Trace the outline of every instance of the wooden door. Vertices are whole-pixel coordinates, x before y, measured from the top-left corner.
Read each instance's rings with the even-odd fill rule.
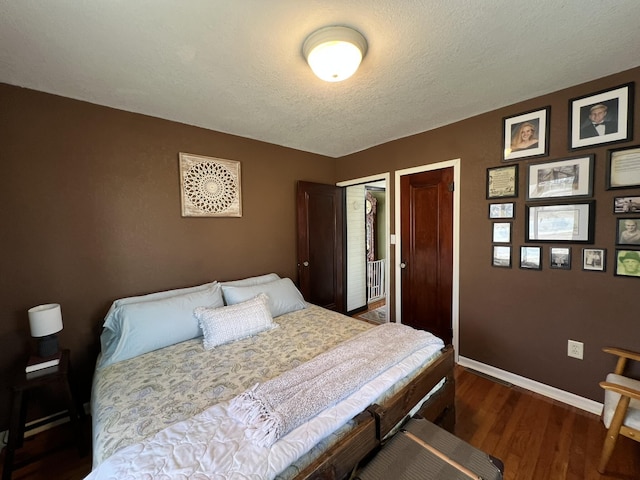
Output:
[[[336,186],[299,181],[297,187],[298,275],[301,293],[308,302],[341,312],[345,312],[344,289],[344,190]]]
[[[452,340],[453,235],[453,167],[401,176],[401,277],[401,313],[402,323],[431,332],[450,344]]]

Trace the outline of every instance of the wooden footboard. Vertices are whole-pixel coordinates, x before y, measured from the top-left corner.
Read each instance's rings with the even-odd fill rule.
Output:
[[[380,447],[382,440],[398,423],[402,421],[417,404],[445,377],[445,384],[424,402],[417,414],[452,431],[455,420],[455,405],[454,356],[453,346],[449,345],[442,350],[442,355],[437,358],[430,367],[385,402],[384,406],[373,405],[356,417],[356,427],[341,441],[296,476],[296,480],[316,479],[331,480],[339,480],[348,476],[362,460],[368,457]]]
[[[447,410],[454,410],[455,390],[455,382],[453,373],[454,359],[453,346],[448,346],[443,349],[443,354],[435,360],[432,365],[393,397],[385,402],[384,406],[374,405],[368,408],[376,418],[379,430],[378,435],[381,440],[400,422],[404,419],[411,410],[444,378],[445,382],[441,389],[426,400],[417,413],[422,417],[435,423],[442,423],[441,420],[447,416]]]
[[[363,459],[380,446],[380,442],[376,434],[377,428],[375,419],[370,412],[364,411],[355,418],[356,427],[351,431],[336,445],[326,452],[296,476],[295,480],[308,480],[315,479],[338,480],[347,477],[359,463]]]

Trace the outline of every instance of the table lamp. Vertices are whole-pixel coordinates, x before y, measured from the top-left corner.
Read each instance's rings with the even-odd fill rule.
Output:
[[[58,341],[56,333],[63,329],[61,309],[59,304],[47,304],[29,308],[28,313],[31,333],[32,337],[38,338],[38,356],[43,357],[48,357],[57,353],[59,349],[58,345]]]

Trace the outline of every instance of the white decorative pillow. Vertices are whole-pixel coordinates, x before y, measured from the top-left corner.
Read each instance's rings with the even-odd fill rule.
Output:
[[[204,348],[209,351],[217,346],[237,340],[252,336],[263,331],[273,329],[278,325],[274,323],[268,307],[268,299],[265,294],[261,294],[247,301],[230,306],[215,308],[197,307],[194,311],[194,315],[198,320],[204,335]]]
[[[203,289],[187,289],[185,293],[168,296],[155,296],[153,300],[129,303],[125,302],[114,308],[106,319],[101,337],[102,349],[99,364],[99,368],[183,341],[198,337],[202,334],[197,321],[193,315],[194,308],[204,306],[212,308],[224,306],[220,285],[214,282]]]
[[[300,292],[289,278],[284,278],[272,282],[251,286],[232,286],[221,284],[226,305],[233,305],[250,299],[261,293],[265,293],[269,299],[269,307],[273,318],[291,312],[306,308],[306,302]]]

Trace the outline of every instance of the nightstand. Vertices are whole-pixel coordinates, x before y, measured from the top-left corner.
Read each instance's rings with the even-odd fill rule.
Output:
[[[70,358],[70,350],[62,350],[59,365],[42,371],[30,374],[22,372],[17,376],[12,388],[11,412],[8,442],[6,448],[2,480],[10,480],[14,467],[21,467],[23,462],[18,465],[14,465],[15,450],[23,446],[24,432],[38,426],[25,427],[28,402],[31,390],[44,385],[58,384],[64,395],[69,417],[80,455],[86,454],[86,448],[82,439],[79,412],[72,393],[69,376]]]

